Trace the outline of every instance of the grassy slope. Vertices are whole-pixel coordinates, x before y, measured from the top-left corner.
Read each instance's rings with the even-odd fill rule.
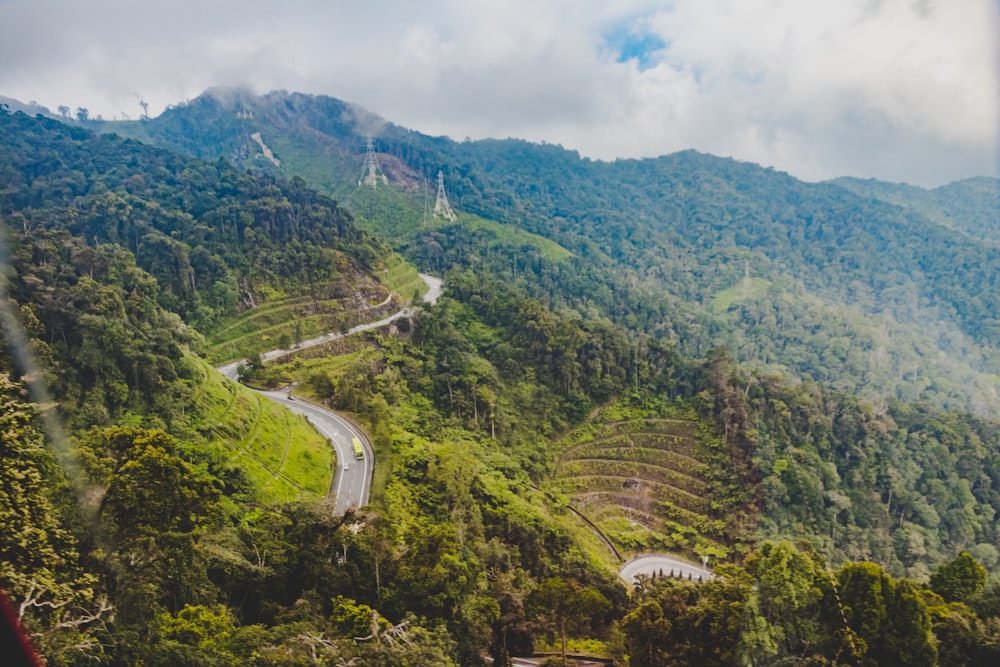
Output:
[[[571,252],[555,242],[533,233],[524,230],[514,225],[501,223],[469,214],[460,214],[458,220],[459,224],[474,230],[481,229],[486,230],[493,234],[498,242],[517,247],[528,245],[536,248],[546,260],[556,262],[562,261],[572,256]]]
[[[339,298],[324,298],[312,299],[308,293],[292,295],[274,294],[265,302],[218,327],[207,338],[208,347],[207,358],[213,363],[221,363],[251,356],[270,349],[290,347],[293,343],[329,332],[343,331],[357,324],[379,319],[389,312],[394,312],[416,295],[423,295],[428,289],[415,268],[397,255],[392,254],[383,267],[376,268],[375,273],[379,283],[358,276],[350,296]]]
[[[399,296],[401,301],[410,301],[415,296],[421,297],[428,291],[429,287],[423,280],[414,266],[397,254],[393,253],[388,259],[384,268],[379,277],[385,286],[393,293]]]
[[[203,362],[204,379],[195,398],[194,414],[198,415],[194,427],[206,440],[205,448],[221,450],[231,463],[243,469],[258,491],[259,499],[264,502],[287,502],[320,498],[326,494],[330,485],[334,468],[334,453],[326,440],[301,417],[290,412],[250,390],[226,379]]]
[[[515,225],[499,222],[457,210],[457,220],[453,222],[442,219],[435,219],[428,213],[424,213],[425,202],[419,192],[411,193],[405,192],[391,184],[374,189],[366,187],[358,188],[345,200],[345,204],[357,218],[358,227],[373,232],[395,243],[411,239],[428,230],[456,225],[472,230],[483,230],[491,235],[494,243],[514,247],[533,246],[545,258],[554,262],[562,261],[572,256],[571,252],[554,241],[527,231]],[[430,197],[428,205],[433,205],[434,198]]]

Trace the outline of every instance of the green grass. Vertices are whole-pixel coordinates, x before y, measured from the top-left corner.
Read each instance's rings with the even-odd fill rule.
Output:
[[[418,270],[399,255],[393,253],[386,263],[384,272],[379,276],[385,286],[392,292],[399,295],[401,301],[406,302],[411,300],[416,293],[422,297],[428,290],[428,286],[419,275]]]
[[[260,501],[270,503],[278,503],[316,499],[324,496],[331,484],[335,461],[334,452],[327,442],[303,417],[296,415],[245,387],[229,381],[201,361],[204,379],[196,393],[194,413],[198,422],[192,425],[206,439],[206,448],[219,448],[227,453],[229,462],[243,469],[256,490]]]
[[[409,293],[399,293],[366,277],[363,284],[354,287],[367,295],[365,305],[359,309],[351,305],[353,298],[312,300],[304,297],[282,298],[260,304],[257,308],[243,313],[217,328],[207,336],[208,351],[205,358],[216,364],[249,357],[271,349],[291,347],[297,340],[303,340],[333,331],[339,331],[361,323],[379,319],[384,316],[386,306],[394,310],[402,303],[412,298],[416,289],[410,273],[423,284],[413,267],[399,266],[394,262],[389,270],[388,277],[407,289]],[[394,294],[389,306],[383,305]]]
[[[359,361],[369,361],[375,359],[376,353],[372,348],[364,345],[351,345],[357,348],[352,351],[325,357],[321,350],[314,348],[295,353],[288,361],[275,365],[279,370],[293,378],[297,384],[294,390],[294,395],[316,402],[321,402],[327,398],[316,396],[308,382],[310,376],[316,372],[328,373],[331,378],[336,378],[347,368]]]
[[[567,655],[589,656],[599,658],[607,658],[611,656],[607,642],[592,638],[585,638],[567,637]],[[535,652],[541,654],[561,655],[562,648],[561,641],[558,637],[552,637],[550,642],[541,634],[535,640]]]
[[[547,259],[554,262],[559,262],[572,257],[572,253],[555,242],[533,233],[524,230],[512,224],[507,224],[485,219],[471,214],[459,214],[458,223],[465,227],[475,230],[486,230],[495,234],[498,241],[516,247],[527,245],[535,248]]]
[[[746,300],[761,299],[771,286],[772,282],[761,278],[750,278],[746,280],[741,280],[738,284],[717,293],[711,298],[710,306],[713,311],[720,313],[725,312],[734,304]]]
[[[371,188],[359,188],[351,194],[348,204],[357,219],[358,225],[367,231],[375,232],[385,238],[397,241],[414,238],[427,229],[446,227],[456,224],[469,230],[483,230],[492,234],[497,242],[517,248],[527,245],[535,248],[547,259],[554,262],[560,262],[572,256],[571,252],[554,241],[527,231],[513,224],[509,224],[483,218],[473,214],[457,211],[457,221],[437,220],[430,216],[425,219],[423,208],[423,196],[419,193],[406,193],[392,186],[373,191]]]
[[[364,277],[355,288],[366,294],[366,305],[359,309],[352,305],[353,298],[314,300],[307,296],[289,297],[274,291],[268,293],[270,299],[216,327],[207,337],[208,350],[206,357],[213,365],[254,356],[261,352],[279,348],[289,348],[298,340],[305,340],[333,331],[340,331],[360,323],[379,319],[385,315],[385,300],[393,295],[392,311],[410,301],[418,294],[422,296],[429,289],[415,268],[398,255],[390,254],[384,266],[373,271],[379,282]]]
[[[311,299],[307,297],[299,297],[279,300],[263,304],[232,319],[224,325],[214,330],[211,335],[213,341],[222,342],[228,342],[257,329],[286,321],[290,311],[301,309],[311,303]]]
[[[282,467],[282,473],[289,479],[316,496],[321,496],[327,493],[333,478],[335,459],[332,448],[324,438],[315,438],[316,433],[312,426],[301,416],[288,413],[290,446]]]
[[[328,299],[314,303],[311,299],[298,297],[263,304],[251,311],[243,313],[211,333],[207,339],[209,350],[207,357],[213,364],[251,356],[263,351],[293,344],[297,335],[300,340],[320,335],[332,330],[338,330],[347,323],[353,324],[360,314],[356,314],[352,317],[341,300]]]

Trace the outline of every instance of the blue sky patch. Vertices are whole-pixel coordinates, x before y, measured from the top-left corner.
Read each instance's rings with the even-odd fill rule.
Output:
[[[639,72],[654,67],[657,63],[656,54],[666,48],[668,44],[657,35],[646,32],[639,32],[632,28],[624,26],[620,26],[604,34],[604,38],[609,47],[618,53],[617,62],[625,62],[636,59]]]

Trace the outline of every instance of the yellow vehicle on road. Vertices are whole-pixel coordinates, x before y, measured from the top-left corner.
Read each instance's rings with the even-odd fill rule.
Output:
[[[352,437],[352,443],[354,454],[355,459],[360,460],[364,458],[364,450],[362,445],[360,441],[357,437]]]

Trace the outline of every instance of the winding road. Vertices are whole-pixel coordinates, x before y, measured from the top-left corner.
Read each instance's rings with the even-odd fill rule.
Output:
[[[701,566],[669,554],[646,554],[634,558],[627,562],[619,571],[619,576],[629,584],[634,583],[640,574],[650,577],[657,576],[668,576],[672,573],[679,578],[696,580],[700,578],[706,580],[715,577],[709,570]]]
[[[296,347],[289,349],[275,349],[261,354],[261,361],[268,362],[293,353],[297,351],[319,345],[364,331],[381,328],[399,319],[412,316],[416,311],[418,307],[412,304],[391,315],[378,321],[358,325],[350,329],[346,333],[330,332],[317,337],[300,342]],[[429,290],[423,297],[424,303],[435,304],[441,295],[443,286],[443,280],[426,274],[420,274],[420,276],[428,286]],[[238,367],[246,362],[245,358],[217,367],[216,370],[232,380],[236,381],[238,377]]]
[[[336,453],[337,465],[329,493],[335,500],[335,513],[341,515],[350,509],[357,509],[368,503],[372,477],[374,473],[374,455],[372,446],[364,432],[344,417],[335,412],[306,401],[295,399],[286,391],[260,391],[259,393],[291,410],[306,417],[309,421],[332,445]],[[358,460],[354,457],[352,440],[355,436],[361,441],[365,452],[363,459]]]
[[[332,443],[336,453],[337,465],[329,493],[335,500],[335,512],[340,515],[353,508],[359,508],[368,503],[372,477],[374,473],[374,453],[370,442],[364,432],[345,417],[327,409],[306,401],[296,399],[287,391],[257,391],[262,395],[307,418],[314,427]],[[396,320],[413,315],[418,307],[412,304],[394,314],[381,320],[356,326],[345,333],[329,333],[302,342],[294,349],[278,349],[263,353],[261,357],[263,361],[271,361],[299,350],[315,346],[353,334],[386,326]],[[434,304],[442,293],[443,280],[424,274],[419,275],[430,288],[423,298],[425,303]],[[239,360],[215,368],[230,380],[238,381],[238,367],[247,360]],[[355,436],[361,441],[364,451],[363,459],[355,459],[352,440]]]
[[[320,433],[330,441],[336,452],[337,464],[329,493],[335,500],[335,512],[342,515],[349,510],[359,508],[368,503],[375,462],[372,446],[364,432],[343,416],[315,404],[292,397],[289,390],[281,391],[258,391],[264,396],[307,418]],[[714,576],[710,571],[696,564],[669,554],[646,554],[632,559],[623,565],[618,574],[628,584],[635,583],[637,575],[656,576],[673,572],[677,577],[708,580]],[[294,352],[364,331],[381,328],[401,318],[413,315],[418,307],[412,304],[392,315],[375,322],[359,325],[344,333],[329,333],[302,342],[294,349],[277,349],[261,354],[262,361],[271,361]],[[424,274],[419,274],[429,288],[423,299],[426,303],[435,304],[442,292],[443,280]],[[237,382],[238,368],[245,359],[220,366],[215,369],[232,380]],[[355,459],[352,441],[357,436],[364,448],[364,459]],[[522,664],[537,664],[529,659]]]

